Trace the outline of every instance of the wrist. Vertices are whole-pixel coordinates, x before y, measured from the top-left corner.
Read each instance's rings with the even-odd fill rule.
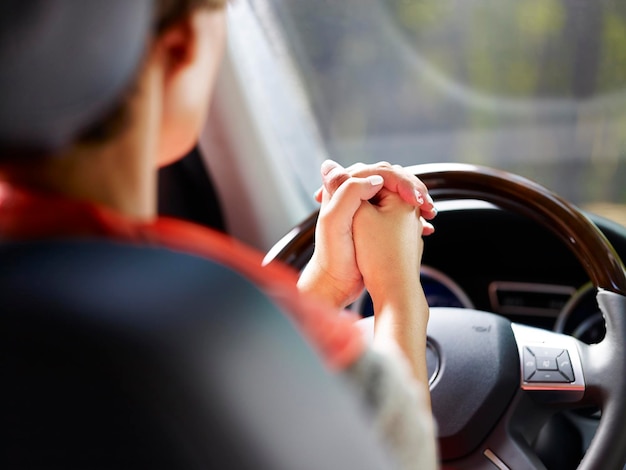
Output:
[[[396,275],[396,273],[385,271],[372,281],[371,276],[365,286],[371,298],[373,306],[374,312],[394,316],[409,314],[416,314],[425,310],[428,315],[428,308],[419,273],[409,275],[405,274],[401,275]]]
[[[313,296],[335,308],[342,309],[346,307],[350,302],[349,295],[337,287],[339,283],[318,263],[316,259],[312,259],[306,266],[299,278],[297,284],[298,290],[306,295]]]
[[[428,377],[425,358],[427,331],[427,326],[429,315],[429,308],[421,287],[417,286],[408,296],[378,299],[373,298],[375,317],[374,340],[373,344],[374,348],[381,351],[400,350],[408,361],[415,377],[421,382],[428,383]]]

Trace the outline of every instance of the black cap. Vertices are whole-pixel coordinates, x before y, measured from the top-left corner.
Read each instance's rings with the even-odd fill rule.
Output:
[[[0,146],[27,150],[52,151],[72,141],[87,127],[92,125],[116,104],[136,74],[145,50],[152,24],[153,0],[0,0]]]

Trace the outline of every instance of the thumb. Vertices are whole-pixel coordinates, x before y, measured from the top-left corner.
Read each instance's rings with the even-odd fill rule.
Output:
[[[383,176],[377,175],[373,175],[363,178],[349,177],[332,195],[325,191],[325,202],[327,202],[324,212],[327,219],[331,219],[338,225],[351,227],[353,218],[363,201],[367,201],[376,195],[382,189],[384,182]]]
[[[322,187],[315,192],[315,199],[320,203],[322,199],[322,191],[325,190],[332,196],[339,187],[350,178],[350,175],[345,168],[333,160],[327,159],[322,164],[320,170],[322,178]]]

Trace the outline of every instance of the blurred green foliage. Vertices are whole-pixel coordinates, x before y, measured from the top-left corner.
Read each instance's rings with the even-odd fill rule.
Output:
[[[577,203],[609,202],[626,205],[626,0],[271,0],[282,16],[292,50],[331,156],[347,164],[359,161],[389,160],[402,165],[436,161],[455,161],[486,165],[513,171],[537,181]]]

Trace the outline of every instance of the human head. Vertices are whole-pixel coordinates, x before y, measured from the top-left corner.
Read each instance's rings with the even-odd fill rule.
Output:
[[[225,38],[225,16],[223,12],[226,0],[158,0],[161,7],[153,48],[165,48],[165,61],[173,65],[167,70],[164,109],[158,155],[158,165],[164,165],[180,157],[194,145],[206,116],[215,78],[222,55]]]
[[[214,11],[223,8],[226,0],[112,0],[97,2],[76,2],[72,0],[4,0],[0,6],[0,61],[5,69],[0,75],[0,94],[4,108],[0,113],[0,159],[33,154],[40,156],[58,155],[75,143],[99,144],[115,137],[130,123],[129,103],[137,88],[137,83],[144,68],[159,47],[171,45],[181,62],[168,71],[168,85],[183,82],[190,91],[187,96],[179,91],[165,103],[164,143],[170,147],[165,153],[176,153],[172,140],[184,140],[176,120],[191,109],[183,109],[208,97],[222,46],[223,18],[214,19],[211,25],[221,30],[210,35],[193,29],[207,26],[192,23],[197,11]],[[208,74],[201,84],[191,79],[186,68],[193,61],[201,62]],[[182,48],[180,41],[193,38],[192,46],[200,49]],[[190,100],[188,96],[194,90],[198,99]],[[184,146],[179,142],[179,153]]]

